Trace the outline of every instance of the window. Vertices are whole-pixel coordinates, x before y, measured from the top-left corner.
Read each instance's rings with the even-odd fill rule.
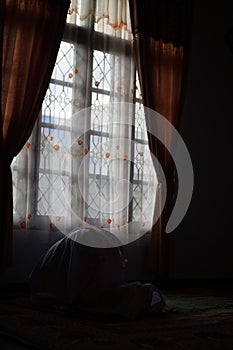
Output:
[[[43,102],[40,118],[30,139],[12,165],[14,184],[14,219],[16,225],[39,228],[51,228],[55,225],[62,230],[68,230],[85,221],[96,223],[101,227],[118,227],[130,222],[137,223],[141,228],[151,220],[149,208],[153,207],[156,179],[148,147],[145,121],[138,79],[132,55],[132,37],[125,31],[112,33],[104,20],[96,24],[89,18],[77,25],[75,20],[67,25],[57,58],[50,84]],[[113,111],[111,108],[119,108],[118,102],[126,103],[131,122],[123,127],[122,131],[112,127],[113,115],[119,115],[119,111]],[[115,214],[110,215],[102,206],[123,193],[127,203]],[[119,167],[129,181],[118,193],[112,194],[111,174],[119,173]],[[121,154],[119,162],[111,168],[111,160],[114,144],[114,158],[121,150],[120,145],[113,143],[114,137],[124,139],[123,143],[127,150]],[[88,158],[82,167],[84,157]],[[109,146],[111,140],[111,152]],[[109,104],[113,103],[109,109]]]

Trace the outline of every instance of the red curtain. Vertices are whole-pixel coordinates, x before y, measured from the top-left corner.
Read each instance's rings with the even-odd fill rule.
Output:
[[[2,68],[0,77],[1,97],[1,123],[0,146],[1,163],[0,184],[0,256],[0,268],[2,273],[11,260],[12,238],[12,217],[13,213],[12,202],[12,182],[10,166],[13,158],[17,155],[29,137],[38,116],[52,73],[64,28],[69,5],[69,0],[0,0],[0,59]]]
[[[177,128],[179,127],[182,109],[185,87],[187,65],[190,43],[191,4],[189,0],[155,0],[152,2],[140,0],[129,0],[130,6],[132,28],[134,36],[134,49],[144,105],[145,106],[159,113],[172,123]],[[150,249],[150,264],[156,276],[164,278],[167,273],[167,251],[165,229],[175,198],[175,168],[170,154],[160,141],[150,133],[148,133],[150,151],[156,156],[162,167],[166,178],[167,194],[165,206],[162,214],[153,227],[152,231]],[[156,169],[159,183],[157,190],[155,210],[160,210],[162,188],[163,184],[158,169]],[[170,145],[175,141],[166,129],[162,130],[160,128],[159,132]],[[145,109],[145,112],[148,127],[149,120]]]

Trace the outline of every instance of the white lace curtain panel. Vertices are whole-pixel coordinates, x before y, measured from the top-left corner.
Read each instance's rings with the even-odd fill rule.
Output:
[[[69,12],[70,16],[68,19],[69,22],[78,23],[86,19],[91,15],[93,19],[98,24],[101,20],[105,20],[105,23],[112,27],[114,30],[118,30],[124,27],[127,31],[131,33],[131,26],[130,15],[129,11],[128,0],[97,0],[99,1],[91,0],[87,1],[79,0],[72,0]]]
[[[30,138],[12,165],[14,188],[14,226],[23,229],[59,230],[65,234],[74,228],[89,223],[109,230],[115,234],[125,243],[132,241],[131,235],[141,235],[149,228],[152,219],[156,188],[156,179],[148,148],[143,108],[140,102],[140,90],[136,83],[132,44],[132,37],[128,4],[127,0],[92,1],[78,0],[72,2],[67,19],[67,25],[54,69],[49,88],[46,94],[39,119]]]

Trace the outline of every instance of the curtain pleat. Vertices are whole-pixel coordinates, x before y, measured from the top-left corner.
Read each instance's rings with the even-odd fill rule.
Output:
[[[89,0],[85,1],[81,0],[72,0],[70,6],[69,13],[71,17],[68,22],[76,23],[79,21],[83,21],[89,17],[92,17],[95,22],[97,23],[104,19],[106,20],[105,22],[108,26],[105,27],[105,31],[108,29],[110,32],[112,26],[112,30],[118,30],[124,27],[127,31],[131,32],[131,27],[130,14],[128,10],[128,0],[97,0],[99,1]]]
[[[167,1],[157,0],[152,3],[140,0],[129,0],[130,5],[132,28],[134,39],[134,48],[142,93],[143,101],[144,106],[149,108],[159,113],[163,116],[177,128],[179,127],[181,117],[185,86],[188,57],[190,45],[190,34],[191,12],[190,1],[177,0],[171,1]],[[155,155],[161,165],[165,175],[167,191],[166,202],[164,209],[162,213],[152,229],[150,249],[150,263],[151,267],[157,276],[164,278],[167,273],[167,266],[168,262],[165,230],[166,224],[172,209],[175,197],[175,168],[171,156],[162,143],[154,136],[148,133],[149,144],[151,152]],[[160,210],[161,197],[163,184],[160,176],[159,169],[156,169],[159,183],[157,188],[155,210],[156,212]],[[157,133],[171,145],[176,143],[173,136],[169,134],[167,130],[161,128],[157,125]],[[145,112],[148,126],[149,121]]]
[[[0,264],[2,271],[9,264],[11,256],[12,232],[12,184],[10,167],[12,160],[19,152],[31,134],[34,125],[38,117],[44,96],[49,83],[64,28],[67,13],[69,5],[69,1],[49,0],[45,1],[7,0],[1,2],[1,9],[3,38],[1,49],[2,70],[1,81],[1,104],[2,108],[1,143],[1,157],[2,155],[1,179],[0,184],[1,188],[0,225],[1,229],[0,242]]]

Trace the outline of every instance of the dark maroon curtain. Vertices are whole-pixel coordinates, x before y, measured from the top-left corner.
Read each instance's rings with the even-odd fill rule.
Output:
[[[138,0],[129,0],[130,7],[132,28],[134,36],[134,47],[135,55],[142,93],[143,101],[144,106],[149,108],[159,113],[173,124],[177,129],[179,127],[182,110],[185,88],[187,65],[190,48],[191,16],[191,2],[188,0],[156,0],[152,1]],[[164,232],[175,198],[175,168],[170,154],[161,142],[149,132],[148,134],[150,151],[156,156],[162,167],[166,178],[167,194],[165,207],[159,219],[155,224],[152,229],[150,249],[150,265],[157,276],[161,277],[165,277],[167,270],[167,255],[166,236]],[[159,212],[162,199],[162,183],[158,169],[156,169],[159,183],[156,195],[156,201],[155,210]],[[176,142],[166,129],[162,130],[160,128],[159,132],[170,146]],[[145,108],[148,130],[149,128],[149,119]]]
[[[70,1],[66,0],[0,0],[0,48],[1,74],[0,79],[1,95],[1,123],[0,146],[1,163],[0,184],[0,271],[4,271],[11,260],[12,238],[12,182],[10,166],[13,158],[17,155],[29,137],[38,116],[51,76],[64,29]]]

